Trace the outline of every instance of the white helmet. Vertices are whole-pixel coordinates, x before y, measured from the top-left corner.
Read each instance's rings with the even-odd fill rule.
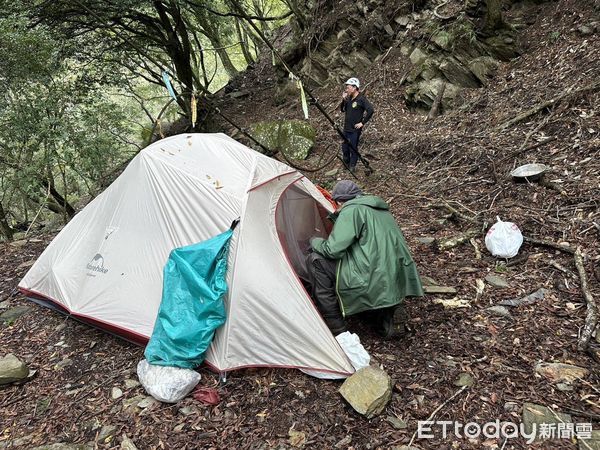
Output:
[[[345,83],[345,85],[349,85],[354,86],[358,89],[360,89],[360,82],[357,78],[353,77],[351,78],[349,78]]]

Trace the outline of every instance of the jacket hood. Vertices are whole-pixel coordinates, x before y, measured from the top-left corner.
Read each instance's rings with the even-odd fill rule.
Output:
[[[371,195],[362,195],[344,203],[342,209],[355,205],[362,205],[371,207],[377,209],[385,210],[389,210],[389,206],[384,200],[377,196]]]

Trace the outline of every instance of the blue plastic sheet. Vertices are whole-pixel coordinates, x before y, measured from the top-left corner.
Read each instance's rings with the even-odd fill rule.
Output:
[[[228,249],[233,230],[231,229],[215,237],[197,244],[172,250],[164,270],[163,292],[160,308],[153,332],[145,351],[145,357],[151,364],[192,369],[200,365],[203,361],[214,336],[214,331],[226,321],[226,314],[223,297],[227,290],[226,278]]]

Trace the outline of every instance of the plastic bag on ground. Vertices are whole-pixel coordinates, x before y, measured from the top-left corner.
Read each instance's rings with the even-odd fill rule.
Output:
[[[347,331],[336,336],[336,339],[347,356],[356,371],[369,365],[370,361],[370,356],[361,343],[358,335]],[[314,377],[322,379],[343,379],[347,377],[344,375],[301,369],[302,372]]]
[[[523,236],[517,225],[511,222],[504,222],[497,216],[497,223],[492,226],[488,231],[485,238],[485,245],[492,255],[503,258],[511,258],[516,256],[523,242]]]
[[[145,358],[137,364],[137,374],[140,382],[145,389],[147,393],[157,400],[168,403],[175,403],[181,400],[189,394],[196,386],[199,382],[201,377],[200,374],[193,370],[167,366],[159,366],[150,364]]]

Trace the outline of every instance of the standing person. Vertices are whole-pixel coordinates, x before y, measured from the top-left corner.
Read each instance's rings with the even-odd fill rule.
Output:
[[[364,95],[360,94],[360,81],[354,77],[347,80],[345,84],[345,89],[342,95],[342,101],[340,107],[341,111],[345,113],[343,133],[351,145],[344,141],[342,145],[343,160],[351,172],[355,172],[358,159],[358,148],[360,135],[364,126],[370,119],[374,113],[374,109]]]
[[[342,180],[336,184],[332,192],[333,199],[341,204],[331,233],[327,239],[312,237],[311,242],[312,251],[307,258],[307,265],[311,295],[325,322],[335,336],[347,330],[344,317],[361,313],[370,321],[376,332],[385,338],[401,335],[406,331],[406,313],[403,302],[406,296],[424,296],[421,280],[403,235],[387,205],[381,198],[371,195],[363,195],[359,187],[352,181]]]

